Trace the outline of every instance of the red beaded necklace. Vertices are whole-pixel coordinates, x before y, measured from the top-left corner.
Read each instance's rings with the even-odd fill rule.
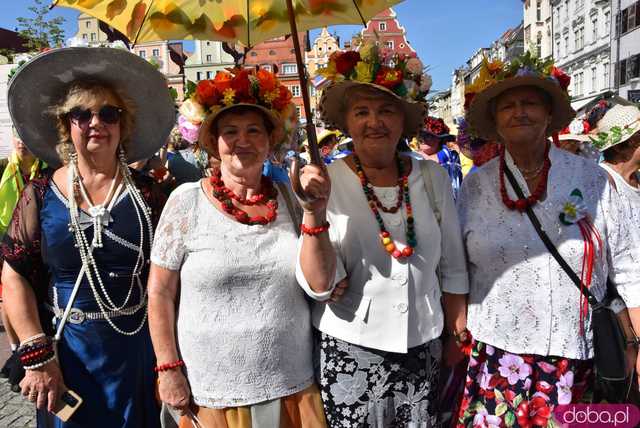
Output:
[[[226,187],[221,175],[221,171],[217,169],[210,178],[210,182],[213,188],[212,193],[214,198],[219,201],[224,212],[233,216],[239,223],[250,225],[266,225],[276,220],[278,204],[277,199],[278,192],[269,178],[264,176],[262,178],[262,185],[263,193],[254,196],[248,199],[248,200],[237,195],[230,189]],[[265,205],[269,210],[266,216],[249,216],[247,212],[237,207],[233,204],[233,200],[237,200],[240,204],[249,206],[260,205]]]
[[[501,198],[504,204],[508,209],[523,212],[529,207],[531,207],[537,203],[542,197],[546,191],[549,171],[551,166],[551,162],[549,156],[550,145],[547,144],[544,155],[544,161],[542,169],[540,172],[541,178],[534,192],[528,197],[515,200],[510,199],[506,190],[505,179],[505,174],[504,172],[506,167],[505,154],[505,149],[504,145],[501,145],[499,151],[499,178]]]
[[[354,154],[353,156],[358,176],[371,210],[379,226],[381,243],[385,249],[390,255],[398,260],[409,257],[414,253],[414,249],[417,245],[417,240],[415,230],[415,223],[410,199],[408,178],[408,174],[404,174],[402,161],[396,155],[396,162],[399,176],[398,183],[399,200],[398,206],[385,210],[375,194],[373,188],[366,175],[358,157]],[[387,231],[378,209],[379,206],[384,212],[390,212],[395,213],[401,206],[403,201],[405,202],[407,217],[407,224],[406,237],[408,245],[401,250],[394,244],[391,234]]]

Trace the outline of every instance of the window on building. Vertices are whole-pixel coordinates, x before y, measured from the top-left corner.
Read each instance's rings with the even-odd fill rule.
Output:
[[[570,55],[569,54],[569,38],[567,34],[564,38],[564,56]]]
[[[618,66],[619,74],[619,81],[620,85],[622,85],[626,84],[627,80],[627,76],[626,72],[627,72],[626,64],[626,60],[623,60],[619,62],[619,68]]]
[[[597,85],[597,69],[595,66],[591,68],[591,92],[595,92],[598,90]]]
[[[627,70],[628,78],[630,79],[634,79],[640,77],[640,54],[632,57],[628,59],[627,64]]]
[[[266,71],[272,72],[272,66],[270,65],[262,65],[261,68],[262,69]]]
[[[628,7],[628,30],[630,31],[636,27],[636,5],[635,3]]]
[[[609,87],[610,86],[609,77],[610,79],[609,68],[609,63],[604,63],[603,66],[603,89],[605,89]]]
[[[91,33],[91,41],[95,41],[96,39],[96,33]]]
[[[275,50],[270,50],[269,53],[270,56],[275,56],[276,54]]]
[[[142,58],[146,58],[146,51],[142,50],[141,49],[138,53],[138,55]]]
[[[575,51],[581,50],[584,46],[584,27],[579,27],[581,28],[577,28],[574,32],[574,47]]]
[[[206,61],[207,63],[211,63],[212,61],[212,55],[208,54],[207,56],[206,54]]]
[[[198,81],[202,80],[202,72],[197,72],[196,75],[196,80]]]
[[[385,41],[385,47],[389,49],[394,49],[394,42],[392,41]]]
[[[610,27],[611,23],[610,16],[611,16],[609,11],[607,11],[604,15],[604,28],[603,35],[606,35],[610,33]]]
[[[251,51],[250,55],[253,57],[256,57],[258,55],[255,51]]]
[[[211,44],[210,40],[209,42],[208,40],[206,43],[206,46],[210,46]]]
[[[86,21],[85,26],[87,27],[85,28],[89,28],[91,27],[91,23],[90,21]]]
[[[296,74],[298,72],[296,64],[283,64],[282,69],[282,73],[286,75],[292,74]]]
[[[160,56],[160,50],[158,49],[153,49],[152,52],[152,56],[157,58],[158,57]]]
[[[622,34],[627,32],[628,28],[628,9],[623,9],[621,14],[620,29],[620,33]]]
[[[560,53],[560,40],[556,40],[556,59],[559,59],[561,54]]]
[[[294,97],[300,97],[301,95],[300,86],[298,85],[293,85],[288,87]]]
[[[312,85],[311,84],[309,88],[310,92],[310,96],[314,96],[314,98],[317,94],[317,91],[315,87]]]
[[[542,21],[542,2],[541,0],[537,0],[536,3],[536,17],[537,21]]]
[[[302,114],[302,110],[300,106],[296,105],[296,114],[298,118],[300,118]]]
[[[592,18],[592,37],[591,39],[594,44],[597,41],[598,37],[598,21],[597,16],[596,16]]]
[[[379,31],[386,31],[387,29],[386,23],[384,22],[380,22],[379,25]]]
[[[536,40],[536,54],[538,58],[541,58],[542,56],[542,33],[540,32],[538,32]]]
[[[212,79],[216,76],[214,76],[214,71],[207,71],[206,73],[207,79]]]
[[[569,0],[565,0],[564,5],[565,14],[564,19],[567,20],[569,19],[569,4],[570,4]]]
[[[85,33],[82,34],[82,39],[85,40],[89,39],[88,38],[88,35]]]

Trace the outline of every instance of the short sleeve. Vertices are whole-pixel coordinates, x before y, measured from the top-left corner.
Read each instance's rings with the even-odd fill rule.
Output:
[[[14,271],[26,279],[33,288],[38,298],[43,298],[46,294],[48,279],[47,271],[43,262],[41,250],[40,207],[48,180],[34,180],[25,187],[15,208],[12,219],[0,246],[0,254],[4,262],[8,263]]]
[[[151,254],[151,261],[158,266],[170,270],[179,271],[186,253],[185,245],[185,241],[188,237],[193,212],[198,189],[195,185],[199,186],[199,183],[188,183],[179,187],[171,194],[164,207],[155,233],[153,246]]]

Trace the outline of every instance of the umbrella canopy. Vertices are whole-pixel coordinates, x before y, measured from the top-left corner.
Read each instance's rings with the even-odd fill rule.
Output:
[[[250,47],[267,40],[291,33],[288,12],[286,2],[282,0],[55,0],[54,5],[73,8],[95,17],[123,33],[134,43],[162,40],[216,40],[230,42],[239,42],[245,46]],[[340,24],[362,24],[381,11],[403,1],[401,0],[293,0],[298,31]]]

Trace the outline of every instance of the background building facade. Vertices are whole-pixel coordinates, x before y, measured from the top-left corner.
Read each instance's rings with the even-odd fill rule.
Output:
[[[612,0],[612,16],[616,17],[613,41],[611,48],[611,60],[614,65],[614,71],[611,84],[618,95],[636,103],[640,103],[640,1],[630,0]]]
[[[551,3],[550,0],[524,0],[523,5],[524,46],[524,50],[534,53],[538,58],[547,58],[553,56],[552,45],[553,38],[551,29],[552,25]]]
[[[223,50],[222,42],[216,41],[207,41],[195,40],[194,51],[185,62],[184,71],[186,80],[196,82],[203,80],[214,78],[217,72],[234,66],[234,58],[229,54]]]

